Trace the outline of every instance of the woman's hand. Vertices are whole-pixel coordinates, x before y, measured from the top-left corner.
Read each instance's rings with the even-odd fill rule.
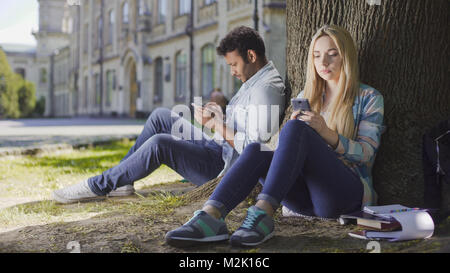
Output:
[[[327,132],[329,129],[324,119],[319,113],[312,111],[302,111],[301,115],[298,116],[298,119],[307,122],[311,128],[312,127],[317,133],[323,137]]]
[[[304,121],[308,123],[310,127],[312,127],[330,146],[334,151],[337,147],[339,143],[339,137],[338,133],[330,129],[327,125],[324,119],[319,113],[312,111],[304,111],[303,110],[302,115],[299,116],[299,119]]]
[[[298,117],[301,113],[303,111],[299,110],[296,110],[298,111],[295,111],[291,114],[290,119],[290,120],[294,120],[298,118]]]

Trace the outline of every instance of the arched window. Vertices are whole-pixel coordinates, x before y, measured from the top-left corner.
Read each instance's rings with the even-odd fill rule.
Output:
[[[97,20],[97,41],[96,48],[100,48],[102,45],[102,41],[103,25],[103,21],[101,15]]]
[[[122,11],[122,23],[124,24],[128,24],[129,20],[129,9],[128,2],[126,2],[123,4]]]
[[[106,106],[109,107],[110,107],[112,103],[112,99],[114,86],[115,70],[108,70],[106,73]]]
[[[100,76],[97,72],[94,76],[95,82],[94,81],[95,87],[95,97],[94,102],[95,100],[95,106],[100,106],[101,100],[101,94],[102,90],[100,88]]]
[[[182,52],[178,52],[175,58],[176,60],[176,86],[175,99],[178,100],[184,99],[186,95],[187,83],[187,56],[186,54]]]
[[[178,15],[180,15],[180,16],[185,14],[189,14],[191,11],[191,0],[178,0]]]
[[[148,6],[145,0],[138,0],[138,14],[141,16],[145,15],[148,11]]]
[[[84,88],[83,105],[84,109],[86,109],[87,110],[88,108],[89,86],[88,76],[85,76],[84,79]]]
[[[158,3],[158,15],[157,20],[158,24],[162,24],[165,23],[166,19],[167,11],[167,1],[165,0],[158,0],[157,5]]]
[[[215,86],[215,49],[212,44],[208,44],[202,48],[201,53],[202,58],[201,59],[201,70],[202,84],[201,88],[203,97],[207,97],[214,88]]]
[[[155,60],[154,81],[154,101],[156,102],[160,102],[162,101],[163,91],[163,61],[161,57]]]
[[[114,10],[110,10],[109,12],[108,33],[108,44],[112,44],[113,40],[114,33],[115,15],[115,14]]]

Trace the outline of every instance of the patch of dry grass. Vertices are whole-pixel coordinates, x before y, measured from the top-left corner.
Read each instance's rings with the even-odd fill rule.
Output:
[[[127,141],[118,141],[110,144],[86,149],[68,151],[64,153],[48,154],[41,156],[21,156],[0,159],[0,232],[14,229],[26,226],[30,226],[61,222],[77,221],[108,213],[117,212],[131,214],[149,214],[171,212],[170,208],[181,204],[178,197],[168,195],[141,197],[125,203],[111,199],[101,202],[82,203],[67,205],[60,205],[51,200],[51,194],[54,190],[77,183],[89,177],[97,175],[119,163],[134,143]],[[183,179],[178,174],[166,166],[162,166],[149,176],[135,183],[135,189],[148,188],[158,184]]]

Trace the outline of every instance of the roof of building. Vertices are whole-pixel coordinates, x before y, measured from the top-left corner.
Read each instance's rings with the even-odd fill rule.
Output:
[[[5,53],[23,53],[32,54],[36,53],[36,46],[31,45],[17,44],[6,43],[2,43],[0,46]]]

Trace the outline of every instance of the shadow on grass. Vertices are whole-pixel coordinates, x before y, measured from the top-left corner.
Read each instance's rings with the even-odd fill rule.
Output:
[[[163,240],[165,232],[169,230],[168,224],[175,221],[172,216],[174,209],[184,204],[181,198],[176,196],[165,190],[156,187],[152,190],[139,191],[139,195],[117,198],[109,198],[102,202],[81,203],[61,205],[51,201],[43,201],[31,202],[14,206],[4,209],[3,215],[7,209],[9,213],[17,213],[20,217],[35,214],[47,216],[55,216],[59,221],[42,225],[35,225],[0,233],[0,252],[68,252],[65,247],[69,241],[77,241],[82,244],[85,252],[140,252],[141,244],[159,238]],[[84,220],[65,222],[69,219],[74,219],[68,216],[78,214]],[[151,250],[154,244],[148,244],[142,251],[159,251],[155,249]],[[89,216],[87,212],[97,214]],[[187,192],[190,188],[184,185]],[[135,246],[137,241],[139,247]]]
[[[53,155],[38,157],[32,157],[32,162],[17,163],[26,167],[45,167],[61,169],[63,173],[84,173],[88,172],[95,173],[100,173],[120,163],[123,158],[131,147],[131,144],[126,144],[119,142],[115,142],[111,144],[93,148],[88,150],[75,150],[77,154],[59,155]]]
[[[347,236],[335,236],[331,234],[325,235],[320,232],[320,223],[316,223],[315,230],[311,230],[305,235],[294,226],[279,226],[284,230],[291,229],[288,233],[277,230],[274,237],[266,242],[256,247],[242,248],[231,247],[227,241],[216,243],[208,243],[186,248],[175,248],[165,244],[164,235],[169,231],[180,226],[181,219],[177,218],[174,211],[163,211],[159,207],[159,212],[147,214],[148,210],[152,209],[150,202],[144,210],[135,214],[120,210],[108,211],[102,214],[78,221],[53,223],[22,228],[0,234],[0,252],[71,252],[68,248],[69,241],[79,243],[81,252],[172,252],[255,253],[364,253],[372,251],[368,247],[368,241],[351,238]],[[440,227],[433,238],[428,240],[418,240],[392,243],[388,242],[380,242],[381,248],[381,253],[404,252],[420,253],[425,252],[445,252],[450,242],[449,237],[444,237],[439,234]],[[128,204],[130,208],[141,206],[136,202],[132,205]],[[175,205],[173,209],[179,209]]]
[[[68,243],[74,241],[80,244],[82,252],[221,252],[246,252],[253,253],[290,252],[336,253],[343,252],[369,252],[367,245],[368,241],[355,239],[345,235],[357,226],[341,226],[336,222],[315,221],[300,219],[278,220],[276,226],[276,232],[274,237],[262,245],[252,248],[233,248],[226,241],[215,244],[202,244],[198,246],[186,248],[176,248],[166,245],[164,238],[165,233],[179,226],[185,219],[187,215],[180,215],[179,211],[190,206],[173,195],[174,189],[178,190],[178,195],[191,190],[194,186],[184,183],[174,183],[170,185],[160,185],[138,191],[140,196],[109,198],[105,201],[65,205],[59,205],[51,201],[44,201],[32,202],[11,207],[12,210],[18,209],[24,213],[44,213],[49,215],[60,216],[70,212],[92,212],[98,214],[83,220],[67,222],[62,221],[48,224],[24,227],[0,234],[0,252],[71,252],[67,247]],[[417,240],[393,243],[380,241],[382,253],[395,252],[444,252],[449,249],[450,239],[450,217],[436,228],[434,236],[428,240]],[[236,209],[243,210],[226,218],[227,225],[235,227],[239,226],[242,220],[241,215],[246,206],[241,206]]]

